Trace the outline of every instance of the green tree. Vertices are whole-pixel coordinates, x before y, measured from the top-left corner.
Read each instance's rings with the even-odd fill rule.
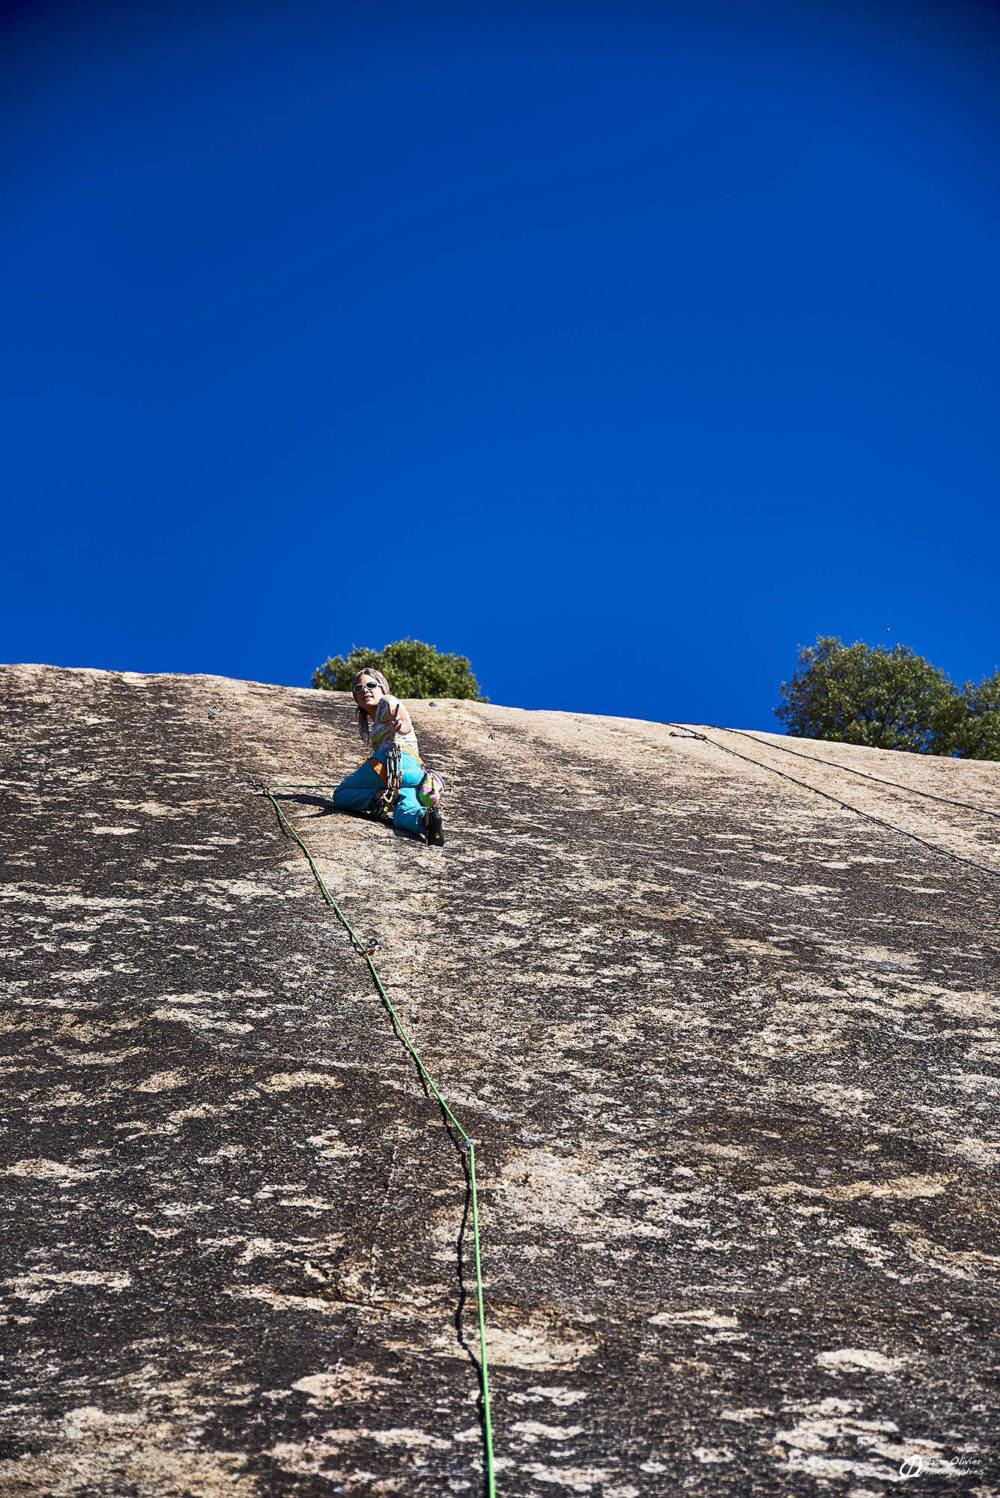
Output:
[[[991,676],[985,677],[978,685],[968,681],[958,696],[962,711],[952,733],[950,752],[959,757],[986,760],[1000,760],[1000,669]]]
[[[774,711],[791,735],[923,753],[953,754],[956,735],[965,716],[960,693],[947,675],[904,645],[872,647],[861,641],[846,647],[838,637],[819,637],[815,645],[799,649],[799,669],[790,682],[781,683],[782,704]]]
[[[468,658],[440,652],[432,646],[417,640],[405,639],[388,644],[382,651],[354,646],[348,655],[330,658],[314,672],[311,685],[317,689],[350,691],[357,672],[366,669],[377,669],[385,675],[395,696],[406,698],[440,697],[488,701],[482,694]]]

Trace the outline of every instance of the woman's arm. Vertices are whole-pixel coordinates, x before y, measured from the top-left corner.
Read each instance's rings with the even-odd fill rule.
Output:
[[[396,699],[389,698],[390,718],[394,732],[405,736],[413,731],[412,722],[405,706]]]

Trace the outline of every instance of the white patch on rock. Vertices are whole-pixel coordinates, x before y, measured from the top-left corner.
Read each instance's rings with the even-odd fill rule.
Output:
[[[322,1299],[318,1297],[283,1294],[275,1291],[266,1286],[230,1286],[223,1293],[234,1297],[261,1300],[277,1310],[317,1313],[326,1315],[341,1313],[345,1308],[343,1301]]]
[[[536,1463],[523,1463],[520,1470],[528,1473],[538,1481],[566,1487],[575,1492],[588,1493],[598,1484],[606,1482],[613,1474],[610,1470],[593,1467],[573,1468],[555,1468]]]
[[[535,1403],[545,1399],[559,1407],[568,1407],[589,1397],[587,1391],[570,1389],[559,1386],[542,1386],[536,1385],[530,1387],[522,1393],[513,1393],[507,1397],[513,1403]]]
[[[711,1309],[696,1309],[691,1311],[662,1312],[648,1318],[649,1324],[656,1326],[688,1326],[709,1329],[734,1329],[740,1324],[735,1316],[720,1314]]]
[[[292,1384],[292,1389],[308,1394],[311,1403],[318,1406],[334,1404],[345,1398],[355,1399],[371,1397],[377,1387],[391,1386],[394,1381],[376,1374],[369,1365],[353,1366],[338,1365],[335,1369],[306,1376]],[[479,1426],[475,1430],[479,1435]]]
[[[18,1161],[2,1170],[2,1174],[25,1178],[48,1179],[55,1179],[67,1182],[86,1179],[100,1172],[92,1171],[82,1171],[69,1165],[44,1158],[31,1158]]]
[[[567,1426],[548,1425],[537,1421],[528,1420],[516,1422],[510,1428],[532,1440],[541,1439],[565,1440],[573,1437],[581,1433],[585,1427],[579,1425]]]
[[[577,1334],[556,1329],[541,1318],[536,1318],[527,1324],[513,1328],[487,1327],[488,1356],[490,1363],[526,1368],[538,1368],[572,1366],[596,1351],[596,1344]]]
[[[154,1074],[143,1083],[136,1085],[136,1092],[149,1093],[171,1090],[187,1085],[191,1080],[190,1076],[177,1070]]]
[[[821,1352],[814,1358],[817,1365],[824,1368],[838,1368],[859,1369],[880,1372],[894,1372],[907,1362],[907,1358],[892,1358],[873,1350],[853,1348],[843,1348]]]
[[[90,1270],[71,1271],[36,1271],[8,1279],[2,1282],[16,1296],[34,1303],[44,1303],[64,1288],[97,1288],[118,1293],[132,1285],[131,1277],[126,1273],[105,1272]]]
[[[287,1091],[310,1086],[317,1086],[332,1089],[342,1088],[343,1082],[330,1074],[307,1070],[301,1070],[296,1072],[275,1074],[265,1083],[260,1084],[262,1091],[273,1092]]]
[[[451,1450],[454,1443],[414,1428],[403,1427],[381,1430],[361,1426],[351,1429],[324,1430],[323,1439],[298,1443],[280,1443],[270,1450],[269,1454],[284,1470],[306,1474],[317,1474],[331,1458],[342,1454],[341,1448],[362,1440],[373,1441],[382,1446],[401,1446],[407,1449]],[[391,1485],[383,1480],[380,1485],[385,1490]],[[329,1477],[329,1471],[323,1475]]]

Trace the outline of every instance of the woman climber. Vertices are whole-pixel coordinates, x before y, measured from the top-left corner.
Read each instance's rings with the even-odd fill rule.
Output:
[[[424,833],[428,845],[443,845],[443,827],[439,806],[444,787],[441,777],[425,768],[419,755],[416,736],[406,707],[389,694],[387,679],[378,670],[366,669],[356,675],[352,691],[357,710],[359,734],[363,743],[371,746],[373,753],[335,789],[333,801],[338,809],[363,813],[379,820],[391,816],[393,827],[417,834]]]

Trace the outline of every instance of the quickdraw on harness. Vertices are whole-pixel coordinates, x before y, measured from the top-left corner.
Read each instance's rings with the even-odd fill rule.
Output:
[[[391,811],[396,805],[402,783],[402,751],[397,743],[391,742],[384,751],[385,790],[382,794],[382,806],[385,811]]]

